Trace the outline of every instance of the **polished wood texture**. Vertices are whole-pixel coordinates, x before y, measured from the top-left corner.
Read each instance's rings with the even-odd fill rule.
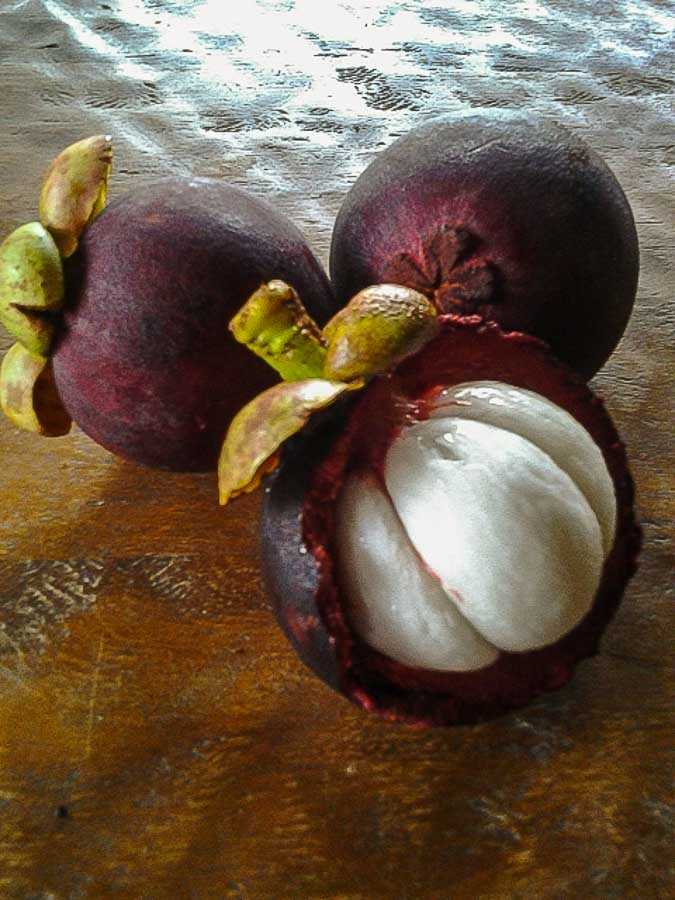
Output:
[[[0,221],[3,234],[34,217],[40,176],[53,154],[91,132],[112,132],[116,148],[114,195],[146,176],[171,171],[221,175],[277,200],[325,256],[339,198],[380,145],[432,113],[486,106],[529,107],[565,121],[608,158],[633,204],[642,245],[642,273],[636,310],[622,345],[595,381],[629,447],[645,536],[641,565],[597,657],[581,666],[572,684],[523,711],[477,727],[430,731],[388,725],[352,707],[311,676],[293,655],[273,622],[256,563],[257,497],[219,509],[214,478],[150,472],[115,459],[76,431],[66,439],[40,440],[0,422],[2,486],[0,501],[0,896],[10,898],[513,898],[666,898],[674,894],[673,559],[674,228],[673,13],[672,3],[467,3],[334,5],[178,3],[81,4],[75,0],[5,0],[0,6]]]

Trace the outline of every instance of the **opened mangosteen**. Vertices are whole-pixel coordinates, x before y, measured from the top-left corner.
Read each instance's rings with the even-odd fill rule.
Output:
[[[367,167],[344,199],[334,227],[330,258],[331,276],[340,305],[366,286],[388,281],[413,288],[431,298],[441,314],[477,315],[500,324],[504,330],[515,330],[541,337],[562,360],[588,379],[604,364],[624,332],[635,300],[639,263],[637,235],[630,207],[616,178],[605,163],[582,139],[555,123],[515,112],[465,116],[446,116],[430,120],[394,142]]]
[[[503,330],[476,317],[437,316],[423,295],[394,286],[378,286],[363,291],[323,329],[325,358],[317,378],[279,385],[257,398],[234,419],[223,449],[222,500],[251,488],[279,460],[278,445],[291,436],[266,487],[262,524],[262,569],[280,624],[303,661],[323,679],[358,705],[392,719],[438,725],[471,722],[523,705],[538,693],[563,686],[580,660],[596,652],[600,636],[615,611],[636,563],[641,534],[633,513],[633,488],[622,443],[603,405],[581,379],[536,338]],[[389,364],[384,361],[384,343],[392,348]],[[347,371],[349,381],[334,380]]]
[[[65,412],[96,442],[126,459],[160,468],[197,471],[213,469],[230,419],[245,403],[276,380],[273,372],[232,339],[228,326],[234,314],[261,283],[282,276],[301,293],[313,317],[322,324],[335,309],[328,279],[298,229],[278,209],[221,180],[209,178],[169,178],[137,188],[103,208],[112,156],[111,139],[101,136],[72,145],[57,158],[46,177],[40,203],[41,221],[20,229],[5,242],[5,265],[0,257],[0,307],[5,323],[28,351],[43,357]],[[38,397],[33,380],[38,361],[29,358],[22,369],[25,383],[20,408],[10,399],[2,406],[15,423],[32,423],[47,418],[34,408]],[[30,284],[30,297],[16,293],[19,285]],[[39,426],[41,433],[64,434]]]

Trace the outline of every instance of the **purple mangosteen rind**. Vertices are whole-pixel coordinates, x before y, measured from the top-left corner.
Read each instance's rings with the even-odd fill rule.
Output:
[[[279,466],[265,480],[260,540],[260,559],[264,582],[273,602],[277,621],[294,649],[309,668],[335,690],[340,690],[341,676],[335,653],[335,638],[329,633],[323,618],[317,609],[316,590],[321,577],[320,562],[308,549],[301,525],[305,495],[309,489],[315,466],[306,464],[308,459],[317,460],[324,458],[340,434],[354,400],[352,396],[342,399],[330,408],[314,416],[300,435],[295,436],[284,445]]]
[[[328,684],[356,704],[388,719],[420,725],[453,725],[484,720],[525,705],[537,695],[564,686],[581,660],[597,653],[600,637],[617,609],[624,589],[636,569],[642,534],[634,514],[634,491],[623,445],[603,404],[577,375],[557,360],[540,340],[518,333],[503,333],[497,325],[472,317],[444,316],[440,335],[390,375],[377,378],[359,395],[343,399],[339,407],[327,410],[285,448],[279,468],[266,483],[260,549],[263,573],[279,623],[303,661]],[[612,479],[617,501],[617,529],[592,607],[578,625],[556,643],[542,649],[520,653],[501,652],[495,664],[471,673],[443,673],[418,669],[399,663],[365,644],[350,625],[335,566],[335,503],[347,472],[362,465],[378,473],[387,447],[407,414],[423,419],[425,397],[442,385],[486,377],[541,393],[574,416],[599,446]]]
[[[618,181],[603,160],[585,142],[556,123],[518,112],[466,116],[442,116],[417,127],[379,154],[357,180],[345,198],[336,219],[330,253],[330,271],[338,302],[343,303],[366,285],[389,281],[415,288],[433,299],[441,313],[476,314],[499,323],[504,330],[528,333],[542,338],[560,358],[587,379],[603,365],[624,333],[635,299],[639,267],[638,239],[630,206]]]

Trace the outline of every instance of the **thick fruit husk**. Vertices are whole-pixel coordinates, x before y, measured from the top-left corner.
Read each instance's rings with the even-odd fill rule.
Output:
[[[220,447],[231,418],[252,397],[278,380],[273,370],[235,341],[228,329],[230,320],[254,290],[272,278],[281,278],[295,288],[315,320],[323,324],[333,310],[328,280],[297,228],[271,206],[217,179],[168,179],[139,189],[110,204],[83,233],[78,251],[67,266],[67,292],[64,328],[55,350],[54,369],[59,392],[71,416],[90,437],[116,454],[146,465],[176,470],[210,470],[216,467]]]
[[[392,375],[374,380],[366,391],[290,445],[279,469],[270,479],[263,513],[262,555],[264,576],[282,627],[304,662],[329,684],[361,707],[393,720],[430,725],[467,723],[491,717],[521,706],[543,691],[559,688],[570,678],[576,663],[597,652],[600,636],[617,608],[626,585],[635,570],[641,535],[633,510],[633,484],[627,466],[624,448],[602,403],[574,373],[556,360],[539,340],[517,333],[504,333],[494,324],[486,325],[477,317],[461,318],[450,316],[441,318],[442,333]],[[385,453],[404,422],[424,418],[424,398],[443,385],[483,379],[496,380],[538,392],[573,415],[589,432],[601,450],[615,486],[618,506],[617,531],[592,608],[582,621],[560,641],[545,648],[523,653],[502,653],[493,665],[472,673],[439,673],[413,668],[394,661],[365,645],[352,630],[346,612],[348,605],[337,580],[334,543],[335,501],[347,472],[363,467],[380,475]]]
[[[637,235],[630,207],[618,182],[605,163],[583,141],[556,124],[515,113],[462,117],[448,116],[429,121],[405,135],[376,157],[346,196],[336,220],[331,249],[330,270],[338,301],[342,304],[365,286],[385,282],[404,284],[428,295],[443,313],[480,316],[498,322],[504,330],[517,330],[540,337],[564,361],[587,379],[604,364],[624,332],[635,300],[639,263]]]

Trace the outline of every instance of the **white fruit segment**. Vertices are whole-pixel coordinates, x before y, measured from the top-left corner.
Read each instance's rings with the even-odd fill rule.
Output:
[[[608,553],[614,541],[616,525],[616,501],[613,484],[600,450],[586,430],[567,412],[534,392],[497,382],[483,381],[465,383],[443,389],[433,402],[431,416],[470,419],[497,426],[526,438],[550,456],[556,464],[568,474],[583,493],[598,519],[602,531],[604,553]]]
[[[447,389],[433,418],[405,429],[388,450],[384,468],[385,492],[373,476],[351,475],[345,484],[337,506],[337,537],[339,573],[354,628],[368,644],[402,663],[426,669],[455,672],[480,669],[494,661],[500,650],[523,652],[552,644],[569,632],[589,611],[600,581],[604,559],[614,535],[615,501],[611,480],[601,455],[588,449],[592,439],[576,421],[542,397],[504,385],[478,382]],[[467,408],[459,401],[465,401],[475,418],[464,418]]]
[[[424,665],[431,669],[463,671],[490,665],[498,656],[496,649],[483,639],[449,600],[439,581],[426,570],[414,550],[390,500],[372,476],[353,476],[346,484],[341,496],[336,537],[341,553],[343,587],[350,599],[350,618],[357,632],[365,637],[371,646],[404,663],[414,666],[420,666],[420,648],[423,648]]]

